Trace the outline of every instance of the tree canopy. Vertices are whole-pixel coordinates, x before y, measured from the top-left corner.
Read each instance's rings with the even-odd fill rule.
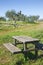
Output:
[[[6,21],[6,18],[2,17],[0,17],[0,21]]]
[[[39,15],[28,16],[23,14],[21,10],[18,12],[17,12],[14,10],[8,10],[8,12],[7,10],[5,14],[6,18],[4,17],[0,17],[0,20],[4,20],[5,21],[7,17],[9,19],[7,20],[12,20],[16,22],[17,21],[30,22],[34,22],[38,20],[39,20]]]

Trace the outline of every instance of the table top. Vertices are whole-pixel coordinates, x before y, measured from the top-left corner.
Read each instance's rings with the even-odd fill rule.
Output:
[[[29,42],[38,42],[40,40],[38,39],[27,36],[12,36],[12,38],[24,43]]]

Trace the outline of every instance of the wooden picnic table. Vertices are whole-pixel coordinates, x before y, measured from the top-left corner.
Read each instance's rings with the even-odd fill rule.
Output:
[[[35,45],[35,50],[36,48],[35,52],[36,56],[38,53],[36,52],[38,52],[37,48],[37,44],[39,41],[39,39],[34,38],[26,36],[12,36],[12,37],[15,41],[14,45],[15,43],[15,47],[17,43],[15,42],[19,41],[20,45],[22,43],[23,43],[23,51],[26,51],[27,49],[27,44],[31,43]],[[21,42],[21,43],[20,43],[20,42]]]

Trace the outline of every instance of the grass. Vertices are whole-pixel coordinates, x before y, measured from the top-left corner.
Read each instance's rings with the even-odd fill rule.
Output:
[[[22,35],[34,37],[39,39],[41,40],[39,41],[43,43],[43,23],[42,22],[37,24],[29,24],[31,23],[28,24],[24,23],[26,24],[22,23],[21,24],[23,24],[22,26],[19,24],[21,23],[16,22],[20,25],[20,26],[16,27],[16,28],[13,26],[8,26],[10,27],[6,26],[1,26],[0,33],[0,65],[43,65],[43,57],[39,58],[38,57],[36,61],[36,59],[32,59],[34,56],[34,52],[30,53],[32,52],[28,53],[27,57],[28,55],[28,60],[26,62],[25,58],[26,58],[24,54],[20,53],[21,54],[12,54],[2,45],[5,43],[9,42],[13,42],[12,38],[13,34],[14,36],[18,35]],[[43,51],[39,51],[39,56],[42,52]],[[21,48],[22,48],[22,45],[17,46]],[[33,54],[32,55],[32,53],[33,53]]]

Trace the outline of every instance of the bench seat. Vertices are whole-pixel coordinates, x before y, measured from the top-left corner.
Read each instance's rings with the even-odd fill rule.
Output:
[[[6,44],[2,44],[12,53],[18,53],[22,51],[17,47],[10,43],[4,43]]]

